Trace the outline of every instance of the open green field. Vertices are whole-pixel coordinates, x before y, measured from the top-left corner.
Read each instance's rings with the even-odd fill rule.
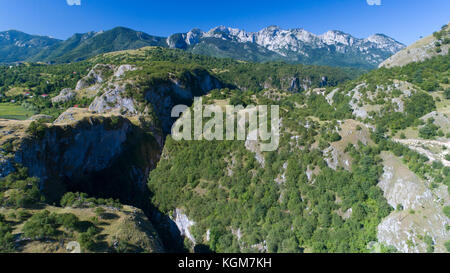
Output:
[[[24,107],[10,103],[0,103],[0,118],[6,119],[10,119],[23,120],[27,119],[33,115],[35,114],[31,111],[26,110]]]

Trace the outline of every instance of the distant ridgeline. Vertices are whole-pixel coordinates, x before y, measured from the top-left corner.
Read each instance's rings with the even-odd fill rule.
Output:
[[[205,32],[198,29],[194,29],[187,33],[172,34],[169,38],[152,36],[145,33],[121,27],[106,31],[76,34],[64,41],[48,37],[31,35],[13,30],[0,32],[0,63],[29,62],[47,62],[64,63],[84,60],[99,54],[116,51],[141,48],[147,46],[156,46],[174,48],[209,56],[257,62],[280,61],[295,63],[352,67],[370,69],[375,68],[382,62],[403,48],[404,45],[387,36],[380,34],[376,34],[364,39],[359,39],[340,31],[329,31],[322,35],[316,35],[301,29],[283,30],[275,26],[268,27],[258,32],[246,32],[242,30],[229,28],[221,26]]]

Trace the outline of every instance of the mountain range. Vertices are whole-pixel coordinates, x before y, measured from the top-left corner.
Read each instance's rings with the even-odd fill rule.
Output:
[[[253,62],[282,61],[293,63],[368,68],[375,68],[382,62],[406,46],[383,34],[376,34],[364,39],[359,39],[341,31],[329,31],[321,35],[317,35],[300,28],[296,29],[284,30],[276,26],[270,26],[258,32],[248,32],[238,29],[220,26],[205,32],[199,29],[194,29],[186,33],[180,33],[174,34],[167,38],[155,36],[123,27],[118,27],[108,31],[92,32],[81,34],[76,34],[66,40],[60,40],[44,36],[31,35],[15,30],[0,32],[0,63],[11,63],[20,61],[65,63],[83,60],[102,53],[153,46],[176,48],[194,53],[216,57],[224,57]]]

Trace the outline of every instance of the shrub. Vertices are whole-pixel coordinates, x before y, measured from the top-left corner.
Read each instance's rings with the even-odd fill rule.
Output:
[[[450,206],[445,206],[443,210],[443,211],[446,216],[450,218]]]
[[[24,231],[25,236],[34,239],[42,239],[52,237],[57,234],[57,226],[58,228],[57,217],[55,213],[51,213],[47,210],[37,213],[30,218],[25,224],[23,228],[23,233]]]
[[[14,252],[15,244],[13,235],[11,234],[12,230],[12,228],[6,223],[2,221],[0,221],[0,253],[7,253]]]
[[[80,234],[78,238],[78,241],[83,248],[87,250],[93,250],[94,246],[95,248],[96,241],[96,237],[97,231],[95,227],[89,227],[87,231],[83,233]]]
[[[21,210],[23,209],[19,210],[18,209],[16,216],[20,221],[24,221],[30,218],[32,215],[31,213],[25,210]]]
[[[422,127],[419,131],[419,136],[422,138],[426,139],[430,139],[436,136],[437,136],[439,127],[431,123],[427,123],[426,125]]]
[[[10,206],[26,208],[33,207],[37,204],[44,200],[43,196],[40,194],[38,186],[39,182],[39,178],[30,178],[27,174],[28,170],[25,168],[19,168],[16,172],[9,175],[6,178],[0,179],[1,183],[0,184],[0,190],[2,191],[11,190],[8,198],[1,200],[4,205]]]
[[[444,92],[444,98],[446,99],[450,99],[450,88],[447,88]]]
[[[57,220],[58,224],[62,225],[65,229],[71,231],[76,229],[79,222],[79,220],[77,216],[71,213],[63,213],[65,214],[60,214],[57,216]]]
[[[340,141],[342,139],[340,135],[336,132],[335,132],[331,134],[330,137],[330,141],[335,142]]]
[[[433,253],[434,251],[434,242],[432,237],[428,235],[427,234],[424,238],[424,242],[426,243],[427,247],[427,253]]]
[[[447,252],[450,252],[450,241],[447,241],[445,244],[445,245]]]
[[[28,133],[32,136],[37,138],[39,139],[44,137],[47,127],[43,122],[37,121],[33,121],[29,126],[26,131]]]
[[[87,194],[83,193],[77,193],[69,192],[65,194],[64,195],[60,201],[60,205],[64,207],[78,207],[82,208],[87,207],[93,207],[99,205],[103,205],[111,207],[120,208],[122,208],[122,205],[119,200],[115,200],[111,198],[110,199],[96,198],[89,197]]]

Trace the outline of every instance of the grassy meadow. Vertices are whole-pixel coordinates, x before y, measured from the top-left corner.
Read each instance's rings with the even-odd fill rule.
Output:
[[[28,110],[23,107],[22,106],[11,103],[0,103],[0,118],[5,119],[25,120],[32,116],[34,114],[33,112]]]

